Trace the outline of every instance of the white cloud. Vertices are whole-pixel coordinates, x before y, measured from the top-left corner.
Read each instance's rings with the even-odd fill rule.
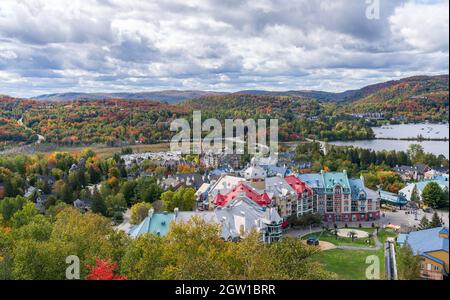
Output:
[[[403,40],[407,43],[414,49],[426,51],[441,51],[448,52],[449,46],[449,1],[444,2],[432,5],[428,5],[423,3],[415,3],[411,2],[397,8],[394,14],[390,18],[391,30],[394,37]]]
[[[30,96],[38,93],[70,91],[95,91],[150,90],[170,88],[185,89],[232,90],[259,88],[280,90],[301,89],[344,90],[388,79],[424,73],[448,73],[448,0],[432,1],[381,0],[381,20],[371,21],[365,17],[366,0],[353,0],[349,6],[349,0],[301,0],[289,2],[281,0],[238,1],[208,0],[160,0],[150,1],[128,0],[0,0],[0,71],[7,80],[0,80],[0,93]]]

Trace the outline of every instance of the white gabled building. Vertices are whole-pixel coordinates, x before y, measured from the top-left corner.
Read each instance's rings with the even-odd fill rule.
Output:
[[[268,207],[277,207],[279,215],[285,219],[293,215],[301,215],[308,211],[312,211],[312,198],[308,201],[304,200],[304,195],[299,195],[297,191],[289,184],[283,176],[276,176],[268,177],[265,169],[259,165],[257,159],[253,158],[249,167],[242,172],[242,177],[226,175],[220,177],[216,182],[211,184],[208,194],[209,207],[211,210],[217,207],[217,201],[218,195],[226,197],[229,193],[233,193],[235,188],[242,184],[248,187],[257,197],[266,194],[269,199],[270,204],[264,204]],[[299,206],[299,197],[301,202]]]

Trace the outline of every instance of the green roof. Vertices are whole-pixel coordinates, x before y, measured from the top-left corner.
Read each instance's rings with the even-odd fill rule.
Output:
[[[348,179],[347,174],[346,174],[342,172],[332,172],[328,173],[323,173],[324,184],[326,189],[332,189],[338,184],[344,188],[349,190],[345,191],[343,192],[345,193],[350,193],[350,185]]]

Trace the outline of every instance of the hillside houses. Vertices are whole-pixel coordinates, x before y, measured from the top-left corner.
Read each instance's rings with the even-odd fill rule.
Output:
[[[395,172],[399,174],[404,181],[419,181],[424,179],[426,174],[430,169],[429,167],[423,164],[417,164],[413,166],[408,166],[404,165],[400,166],[396,166],[393,170]]]
[[[197,173],[189,173],[187,174],[180,174],[170,175],[161,179],[158,179],[158,185],[165,190],[169,189],[176,190],[182,187],[191,187],[197,191],[202,185],[208,181],[207,177],[205,175],[201,175]]]
[[[150,160],[159,166],[177,166],[180,162],[184,161],[181,155],[181,151],[167,151],[165,152],[154,152],[136,153],[132,154],[122,155],[121,158],[124,162],[126,167],[130,167],[133,164],[139,164],[146,160]]]

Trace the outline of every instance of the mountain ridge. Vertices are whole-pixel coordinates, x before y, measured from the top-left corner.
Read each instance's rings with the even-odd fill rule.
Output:
[[[326,101],[341,102],[358,100],[366,97],[371,94],[380,90],[403,82],[418,81],[439,80],[448,83],[449,74],[447,74],[429,76],[425,75],[414,76],[368,85],[358,89],[348,90],[341,92],[331,92],[315,90],[289,90],[285,91],[255,90],[244,90],[233,92],[223,92],[196,90],[167,90],[144,92],[125,92],[103,93],[91,93],[73,92],[45,94],[28,98],[32,100],[47,102],[61,102],[79,100],[97,100],[118,99],[160,101],[171,103],[177,103],[189,99],[197,99],[205,96],[218,95],[237,95],[241,94],[256,95],[279,96],[293,96],[310,98],[322,101]]]

